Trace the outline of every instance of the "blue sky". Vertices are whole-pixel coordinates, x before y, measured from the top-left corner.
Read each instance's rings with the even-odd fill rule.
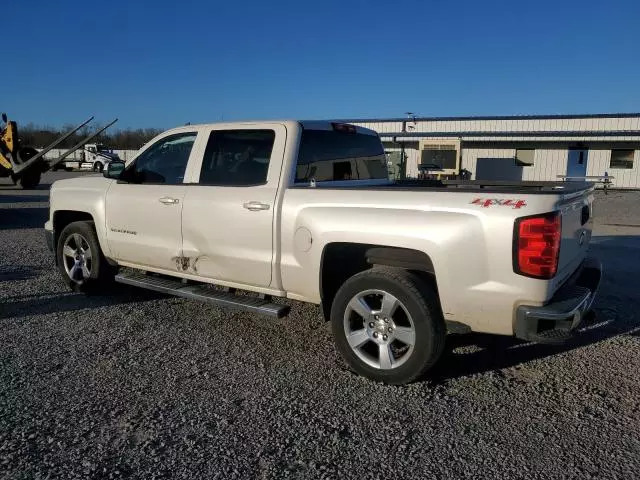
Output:
[[[123,1],[94,2],[69,0],[60,2],[20,0],[3,5],[3,45],[5,53],[0,84],[0,110],[6,111],[19,121],[58,126],[66,122],[76,123],[93,113],[100,122],[119,116],[117,127],[170,127],[181,124],[236,119],[397,117],[410,110],[421,115],[466,115],[631,112],[640,111],[640,1],[542,0],[523,2],[362,0],[320,1]],[[8,39],[13,39],[14,63],[7,62]]]

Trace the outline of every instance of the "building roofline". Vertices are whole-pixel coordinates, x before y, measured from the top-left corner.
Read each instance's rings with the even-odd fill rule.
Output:
[[[379,122],[377,123],[410,121],[423,122],[448,121],[465,121],[476,120],[480,121],[493,120],[535,120],[558,119],[587,119],[610,118],[631,118],[640,117],[640,113],[597,113],[593,114],[559,114],[537,115],[521,115],[499,116],[457,116],[429,117],[373,118],[349,119],[335,119],[334,121],[346,123]]]
[[[441,132],[436,131],[426,132],[379,132],[378,135],[382,138],[396,137],[401,138],[409,138],[450,137],[455,138],[474,137],[520,137],[524,138],[529,137],[578,137],[582,138],[587,137],[640,137],[640,130],[610,130],[588,131],[583,131],[467,131],[453,132],[449,131]]]

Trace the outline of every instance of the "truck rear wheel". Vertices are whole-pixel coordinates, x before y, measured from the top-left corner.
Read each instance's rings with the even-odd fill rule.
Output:
[[[108,264],[101,250],[92,222],[79,221],[69,224],[64,228],[59,237],[56,250],[58,268],[66,283],[73,291],[82,292],[88,292],[112,282],[115,274],[115,268]]]
[[[389,268],[375,268],[355,275],[345,282],[337,293],[332,305],[331,316],[332,329],[337,348],[348,365],[357,373],[368,378],[390,384],[406,384],[418,379],[436,363],[444,349],[446,330],[436,294],[420,277],[407,271]]]

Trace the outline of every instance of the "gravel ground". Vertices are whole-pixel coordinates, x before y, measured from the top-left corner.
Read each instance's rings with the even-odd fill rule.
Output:
[[[48,186],[26,193],[5,184],[0,186],[0,477],[15,479],[74,478],[413,478],[634,478],[640,468],[640,319],[637,312],[640,289],[632,285],[640,270],[640,192],[598,194],[596,236],[591,251],[605,262],[606,274],[597,305],[598,321],[568,346],[552,347],[519,343],[507,338],[478,335],[451,337],[444,357],[430,379],[409,386],[389,387],[370,382],[348,372],[334,349],[329,329],[315,307],[294,303],[289,319],[267,320],[189,301],[122,287],[97,298],[67,293],[53,266],[41,232],[48,208]],[[49,180],[70,174],[49,173]]]

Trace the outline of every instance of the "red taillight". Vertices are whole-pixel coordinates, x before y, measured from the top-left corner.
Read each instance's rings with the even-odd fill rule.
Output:
[[[561,239],[561,216],[558,211],[551,214],[517,219],[515,224],[514,255],[514,269],[517,273],[535,278],[548,279],[552,278],[557,272],[559,254]]]

